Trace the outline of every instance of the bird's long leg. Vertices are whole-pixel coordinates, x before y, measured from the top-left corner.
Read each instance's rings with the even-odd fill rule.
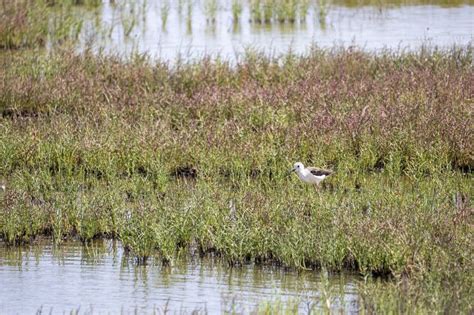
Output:
[[[315,184],[314,187],[317,193],[320,194],[320,191],[319,184]]]

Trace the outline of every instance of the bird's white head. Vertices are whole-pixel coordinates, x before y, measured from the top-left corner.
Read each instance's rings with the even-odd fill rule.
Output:
[[[292,171],[296,171],[297,173],[301,172],[304,168],[304,165],[300,162],[296,162],[293,167]]]

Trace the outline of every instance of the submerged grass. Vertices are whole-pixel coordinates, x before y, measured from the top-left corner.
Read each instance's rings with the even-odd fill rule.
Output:
[[[68,41],[76,41],[82,29],[83,24],[83,20],[79,14],[72,11],[79,6],[90,8],[94,8],[98,7],[100,1],[96,0],[77,1],[61,0],[56,1],[46,0],[31,1],[27,0],[4,1],[4,0],[0,2],[0,49],[20,49],[43,48],[49,46],[55,46]]]
[[[88,46],[89,42],[93,40],[94,36],[111,37],[115,28],[121,29],[126,40],[132,38],[137,29],[142,27],[147,10],[153,10],[153,5],[146,0],[136,1],[129,0],[121,1],[110,1],[110,6],[105,11],[111,10],[112,14],[119,17],[111,23],[104,15],[104,10],[101,0],[17,0],[13,1],[1,0],[0,5],[0,50],[42,48],[61,45],[65,42]],[[232,0],[232,2],[213,0],[193,1],[189,0],[185,2],[180,0],[175,7],[167,0],[161,0],[158,5],[162,31],[166,31],[168,20],[175,9],[181,17],[183,10],[183,5],[187,6],[186,24],[188,31],[192,31],[191,19],[193,10],[201,10],[211,28],[216,30],[218,16],[231,14],[235,30],[242,23],[246,23],[241,17],[243,12],[249,11],[249,20],[256,24],[282,24],[286,23],[292,25],[306,22],[306,17],[313,16],[317,18],[322,28],[325,28],[327,15],[332,6],[375,6],[380,10],[394,6],[405,5],[435,4],[445,6],[459,6],[472,4],[472,0],[448,1],[426,1],[422,0],[394,1],[339,1],[321,0],[317,1],[301,0]]]
[[[392,277],[393,290],[378,290],[377,282],[368,282],[363,307],[366,312],[443,310],[472,311],[473,229],[474,212],[469,199],[472,195],[473,135],[472,96],[473,92],[472,46],[442,50],[425,48],[413,53],[386,52],[375,56],[355,50],[314,50],[303,58],[289,55],[274,60],[251,52],[236,65],[206,59],[172,66],[137,56],[126,62],[115,58],[62,51],[46,55],[11,51],[0,54],[0,127],[0,174],[7,188],[1,193],[0,238],[11,245],[34,241],[37,236],[51,235],[57,243],[72,236],[85,242],[98,237],[118,238],[141,263],[158,251],[164,264],[172,263],[178,250],[194,248],[203,254],[214,252],[233,265],[249,262],[272,263],[299,268],[326,268],[330,271],[349,269],[368,275]],[[318,193],[286,172],[296,160],[312,165],[331,167],[337,171]]]

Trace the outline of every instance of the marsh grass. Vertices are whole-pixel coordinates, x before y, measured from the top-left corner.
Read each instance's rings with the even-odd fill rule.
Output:
[[[251,21],[254,23],[262,23],[263,20],[262,17],[261,1],[257,0],[251,0],[250,3],[250,7]]]
[[[78,16],[72,13],[72,6],[79,4],[75,2],[63,1],[52,2],[43,0],[35,1],[20,0],[16,1],[3,1],[0,5],[0,49],[19,49],[43,47],[56,45],[64,42],[77,40],[82,28],[82,19]]]
[[[232,12],[233,19],[233,23],[235,24],[239,23],[240,17],[242,13],[243,9],[242,3],[238,0],[232,0],[231,10]]]
[[[192,34],[192,29],[193,11],[193,6],[191,1],[189,1],[187,2],[186,19],[186,30],[188,34]]]
[[[1,193],[0,238],[9,245],[28,243],[43,235],[52,236],[57,244],[68,238],[77,238],[86,243],[95,238],[118,238],[139,263],[146,263],[148,258],[158,254],[163,264],[172,264],[176,253],[194,248],[201,254],[219,255],[232,266],[250,262],[275,264],[300,269],[326,268],[330,273],[350,269],[365,275],[392,279],[393,290],[381,290],[369,281],[363,298],[365,311],[379,313],[387,309],[406,310],[471,310],[473,236],[472,181],[473,153],[472,82],[472,46],[441,50],[425,48],[413,53],[386,52],[375,56],[356,50],[312,50],[309,55],[300,57],[289,55],[274,59],[250,53],[236,65],[206,59],[193,63],[164,64],[139,55],[125,62],[117,58],[59,51],[48,55],[25,52],[12,52],[0,54],[1,99],[0,174],[7,188]],[[327,180],[319,193],[286,173],[296,160],[335,169],[335,175]]]
[[[170,4],[167,2],[163,2],[161,6],[161,13],[162,29],[166,29],[167,22],[170,11]]]
[[[219,4],[217,0],[205,0],[204,3],[204,10],[206,17],[208,23],[214,24],[216,21],[217,13],[219,8]]]
[[[317,14],[320,25],[322,29],[325,29],[326,27],[326,20],[329,10],[329,2],[326,0],[318,0],[318,8],[317,10],[318,14]]]

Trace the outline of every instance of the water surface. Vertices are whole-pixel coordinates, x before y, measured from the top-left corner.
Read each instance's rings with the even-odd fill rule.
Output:
[[[108,241],[100,241],[87,248],[76,242],[69,242],[57,247],[52,246],[49,242],[31,247],[9,248],[0,245],[0,314],[31,314],[40,309],[45,313],[60,313],[78,310],[82,313],[132,313],[136,311],[140,313],[150,313],[154,311],[189,312],[196,310],[209,313],[221,313],[233,310],[240,313],[248,313],[256,310],[266,303],[284,303],[297,304],[301,312],[305,312],[309,309],[317,310],[329,299],[333,310],[356,311],[358,307],[356,280],[355,276],[343,275],[326,277],[315,271],[297,272],[269,266],[261,267],[251,265],[235,268],[231,268],[217,259],[186,258],[178,261],[170,267],[164,267],[159,264],[137,265],[125,254],[119,243]]]
[[[472,41],[474,25],[474,6],[472,1],[451,2],[447,1],[408,1],[391,3],[383,1],[320,1],[324,6],[312,1],[303,19],[299,16],[295,23],[283,23],[273,20],[269,23],[260,23],[252,22],[251,8],[249,2],[243,0],[242,12],[238,19],[233,18],[230,1],[215,1],[218,5],[214,18],[205,5],[213,0],[190,1],[186,0],[174,1],[146,1],[142,0],[131,3],[125,1],[121,6],[107,1],[91,16],[83,31],[82,42],[94,42],[95,49],[115,54],[128,55],[132,52],[147,53],[151,56],[173,61],[178,58],[189,59],[200,57],[205,55],[218,56],[226,60],[233,60],[249,49],[276,55],[291,51],[299,54],[307,52],[311,46],[327,47],[356,45],[370,51],[379,51],[385,49],[416,49],[423,45],[432,45],[446,47],[456,44],[464,45]]]

